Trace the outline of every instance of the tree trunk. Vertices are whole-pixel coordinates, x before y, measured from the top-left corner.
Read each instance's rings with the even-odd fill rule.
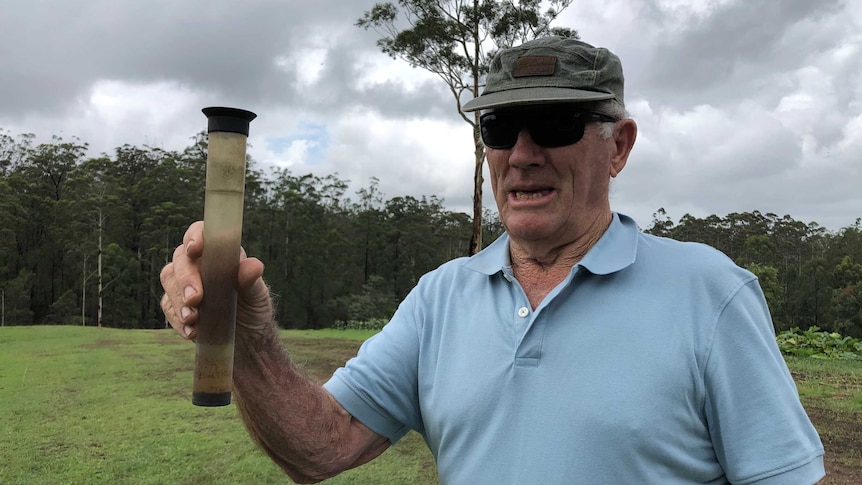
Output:
[[[481,139],[480,112],[474,112],[473,132],[475,165],[474,175],[472,234],[469,249],[469,255],[474,255],[482,249],[482,190],[483,181],[482,168],[485,156],[483,143]],[[472,72],[473,90],[473,98],[480,96],[479,88],[480,74],[479,68],[480,64],[481,41],[479,29],[479,22],[475,22],[472,33],[474,45]],[[474,0],[473,7],[474,14],[478,14],[480,6],[479,0]]]
[[[86,266],[87,258],[86,253],[84,257],[83,268],[82,293],[81,306],[82,326],[86,326],[86,311],[85,313],[86,305],[86,299],[87,265]]]
[[[103,218],[101,208],[98,208],[98,215],[99,234],[98,239],[98,292],[97,315],[97,325],[100,329],[102,326],[103,300],[103,286],[102,263],[102,240]]]
[[[479,252],[482,248],[482,220],[483,166],[485,157],[484,150],[480,135],[478,121],[474,128],[475,158],[473,208],[472,233],[469,250],[469,255],[473,255]]]

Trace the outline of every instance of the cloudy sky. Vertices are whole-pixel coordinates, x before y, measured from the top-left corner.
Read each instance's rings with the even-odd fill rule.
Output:
[[[88,143],[94,156],[125,144],[180,150],[207,124],[200,108],[216,105],[246,108],[260,115],[251,125],[250,153],[259,164],[286,167],[294,174],[334,174],[360,188],[376,176],[386,197],[438,195],[450,209],[470,212],[472,189],[472,144],[470,127],[458,117],[451,95],[439,79],[379,53],[376,33],[354,27],[354,22],[373,6],[375,0],[181,0],[0,0],[0,128],[9,134],[34,133],[41,142],[55,135]],[[576,0],[556,24],[578,30],[584,41],[611,49],[621,57],[626,73],[626,104],[641,129],[632,157],[612,189],[612,208],[633,216],[642,227],[649,227],[653,212],[663,206],[674,221],[687,213],[700,217],[755,210],[785,215],[834,230],[851,225],[862,213],[862,1],[848,0]],[[486,182],[486,204],[492,203]]]

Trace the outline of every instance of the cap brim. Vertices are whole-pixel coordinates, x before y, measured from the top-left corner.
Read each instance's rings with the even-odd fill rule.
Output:
[[[592,102],[605,100],[614,98],[614,94],[566,88],[547,87],[528,88],[514,89],[492,93],[484,94],[468,102],[462,107],[462,111],[469,112],[484,109],[544,104]]]

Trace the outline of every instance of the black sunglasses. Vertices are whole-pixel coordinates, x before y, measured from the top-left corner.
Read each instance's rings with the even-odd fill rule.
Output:
[[[496,149],[507,149],[514,146],[521,130],[526,128],[535,143],[543,147],[560,147],[577,143],[583,137],[586,124],[590,122],[615,122],[620,120],[604,114],[589,111],[566,109],[545,109],[526,111],[520,110],[488,112],[480,117],[481,135],[485,146]]]

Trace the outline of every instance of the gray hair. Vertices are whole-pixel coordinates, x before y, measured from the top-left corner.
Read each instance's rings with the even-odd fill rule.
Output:
[[[598,102],[590,108],[594,111],[605,114],[620,120],[631,117],[623,105],[614,99],[610,99]],[[615,122],[602,122],[598,128],[598,135],[606,140],[611,138],[614,133]]]

